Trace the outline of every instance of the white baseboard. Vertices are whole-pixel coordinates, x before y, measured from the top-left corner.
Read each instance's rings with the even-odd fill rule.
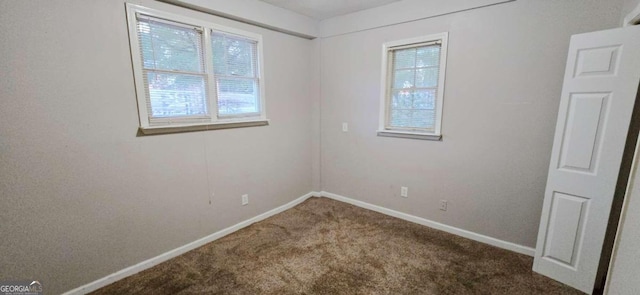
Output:
[[[311,192],[279,207],[219,231],[195,241],[175,249],[169,251],[147,260],[126,268],[102,278],[64,293],[62,295],[67,295],[86,294],[108,285],[112,283],[145,270],[173,258],[230,234],[243,228],[289,209],[299,204],[313,196],[321,196],[320,192]]]
[[[361,201],[342,196],[324,191],[320,193],[321,196],[351,204],[360,207],[398,218],[415,223],[453,234],[473,240],[501,248],[529,256],[534,256],[535,252],[534,248],[529,247],[501,240],[451,226],[408,214],[371,204]]]

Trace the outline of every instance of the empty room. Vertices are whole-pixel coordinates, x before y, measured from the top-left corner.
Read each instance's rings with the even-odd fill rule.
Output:
[[[638,135],[640,128],[640,0],[22,0],[0,0],[0,294],[611,294],[639,294],[640,184]]]

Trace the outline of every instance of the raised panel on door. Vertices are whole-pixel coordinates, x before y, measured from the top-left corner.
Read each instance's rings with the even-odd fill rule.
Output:
[[[556,261],[559,264],[569,268],[574,269],[578,258],[579,249],[582,243],[582,231],[585,219],[588,212],[589,199],[557,192],[554,192],[551,209],[550,220],[547,230],[547,236],[543,252],[543,257]]]
[[[589,48],[578,50],[577,56],[576,69],[574,77],[579,78],[593,76],[614,76],[617,72],[619,61],[619,57],[621,46],[619,45],[605,47]]]
[[[569,103],[568,110],[566,115],[567,119],[563,128],[562,147],[559,168],[571,172],[578,172],[595,173],[595,167],[598,162],[598,152],[602,137],[602,128],[607,115],[607,105],[611,93],[572,93],[569,97]]]

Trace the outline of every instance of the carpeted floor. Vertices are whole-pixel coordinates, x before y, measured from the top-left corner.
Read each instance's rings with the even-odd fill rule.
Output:
[[[583,294],[575,290],[531,272],[532,258],[470,240],[326,198],[311,198],[298,206],[166,262],[98,290],[93,294],[347,294]]]

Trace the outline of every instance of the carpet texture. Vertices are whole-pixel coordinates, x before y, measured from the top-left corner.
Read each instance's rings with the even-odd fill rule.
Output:
[[[98,290],[93,294],[343,294],[583,294],[575,290],[531,272],[532,258],[347,204],[326,198],[311,198],[298,206],[161,264]]]

